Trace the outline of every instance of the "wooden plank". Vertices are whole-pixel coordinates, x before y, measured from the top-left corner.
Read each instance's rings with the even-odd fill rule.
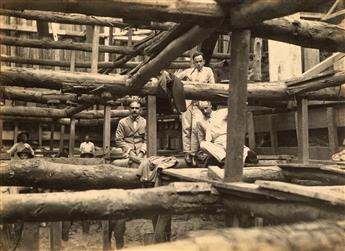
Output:
[[[227,146],[226,153],[225,168],[224,181],[228,182],[231,181],[239,181],[242,179],[243,169],[243,151],[245,132],[246,116],[247,89],[248,67],[250,40],[250,30],[242,30],[232,32],[231,53],[230,78],[232,86],[232,92],[229,91],[228,105],[227,132]]]
[[[336,122],[336,111],[333,107],[329,107],[328,106],[327,111],[328,137],[329,143],[330,157],[334,154],[338,152],[338,134]]]
[[[148,135],[147,140],[147,152],[148,156],[153,156],[157,155],[157,124],[156,103],[156,98],[157,97],[149,95],[151,96],[147,96],[147,131]]]
[[[61,250],[62,246],[62,241],[61,243],[62,235],[62,222],[51,222],[50,229],[50,250],[53,251],[57,251]]]
[[[304,99],[302,99],[297,101],[297,125],[298,157],[299,161],[303,163],[308,163],[309,159],[309,137],[308,116],[308,100]]]
[[[74,157],[74,153],[75,139],[75,126],[76,120],[75,118],[71,118],[70,122],[70,126],[69,141],[69,157],[72,158]]]
[[[276,122],[276,116],[273,114],[268,116],[269,124],[269,128],[270,136],[271,146],[273,154],[278,154],[278,138]]]
[[[345,53],[338,52],[329,57],[318,64],[305,71],[301,76],[304,77],[311,77],[316,75],[320,73],[330,67],[336,62],[343,58],[345,55]]]
[[[247,128],[249,144],[249,148],[253,150],[255,150],[256,145],[255,138],[255,130],[254,117],[252,112],[248,112],[247,115]]]
[[[255,183],[261,188],[273,190],[288,193],[300,195],[305,197],[310,198],[316,199],[332,203],[334,205],[340,205],[345,206],[345,200],[344,193],[345,186],[338,186],[342,191],[337,193],[332,189],[328,188],[327,186],[315,187],[309,187],[298,185],[283,182],[269,181],[256,181]]]

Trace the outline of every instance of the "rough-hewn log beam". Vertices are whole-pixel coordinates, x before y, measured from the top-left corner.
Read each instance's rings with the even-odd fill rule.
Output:
[[[201,231],[189,234],[189,238],[166,243],[146,246],[141,246],[124,249],[127,251],[138,251],[161,250],[169,251],[180,250],[199,250],[208,251],[215,250],[215,246],[219,250],[235,251],[236,250],[256,250],[254,249],[267,250],[294,251],[298,250],[309,251],[317,250],[332,251],[341,251],[345,243],[345,221],[333,222],[325,221],[306,224],[307,223],[301,223],[293,225],[286,225],[271,227],[260,228],[242,229],[235,228],[207,231]]]
[[[197,213],[216,212],[223,207],[220,205],[218,196],[211,193],[211,185],[204,183],[172,183],[171,185],[154,188],[126,190],[120,189],[114,189],[99,191],[71,192],[38,194],[28,194],[8,195],[2,197],[2,206],[0,209],[1,223],[7,223],[21,221],[50,221],[73,220],[100,219],[137,218],[151,216],[161,213],[183,214],[188,213]]]
[[[62,23],[72,24],[87,25],[110,26],[121,28],[123,29],[129,27],[130,25],[123,22],[122,23],[122,19],[116,18],[82,15],[84,14],[71,13],[51,12],[47,11],[25,10],[20,10],[0,9],[0,15],[17,17],[18,18],[22,18],[32,20],[37,20],[49,22]]]
[[[226,26],[237,28],[249,27],[264,20],[271,19],[277,17],[289,15],[301,11],[311,11],[318,8],[319,4],[324,4],[332,2],[331,0],[308,0],[298,1],[299,0],[290,1],[287,5],[285,0],[269,1],[264,0],[248,1],[238,4],[237,0],[229,1],[224,5],[215,0],[206,0],[195,1],[181,0],[164,1],[166,0],[154,1],[128,0],[127,1],[117,0],[108,1],[104,0],[95,5],[93,1],[74,1],[52,0],[45,2],[39,2],[32,0],[24,0],[18,1],[9,0],[1,3],[0,8],[21,10],[25,9],[32,10],[56,11],[61,12],[90,14],[99,16],[120,17],[149,20],[202,23],[212,25],[227,16],[231,17],[225,21]]]
[[[58,61],[47,59],[35,59],[27,58],[12,56],[1,55],[0,60],[3,62],[19,63],[22,64],[39,65],[65,67],[69,67],[71,62],[67,61]],[[98,62],[98,66],[101,68],[124,68],[131,69],[139,66],[139,62],[132,61],[126,62],[122,64],[118,64],[118,60],[114,62]],[[168,65],[168,69],[182,69],[190,67],[190,62],[183,61],[185,62],[173,62]],[[89,61],[80,62],[80,61],[75,63],[75,67],[80,68],[91,68],[91,62]],[[213,64],[212,67],[221,67],[221,64]]]
[[[0,84],[4,86],[17,86],[39,88],[45,88],[58,90],[62,89],[67,92],[76,93],[88,93],[101,86],[116,96],[133,95],[152,95],[159,96],[163,95],[157,82],[147,84],[140,90],[134,90],[129,87],[127,83],[127,75],[111,75],[93,74],[81,72],[77,72],[73,73],[69,72],[45,70],[37,70],[25,68],[18,68],[2,67],[0,77]],[[278,82],[256,83],[248,84],[248,100],[287,100],[296,98],[287,93],[288,87],[284,81]],[[206,85],[202,83],[185,82],[184,86],[186,98],[198,100],[215,100],[226,99],[228,95],[228,89],[227,85],[219,84]],[[325,89],[303,94],[300,95],[309,99],[324,100],[341,100],[345,98],[339,94],[339,88],[327,88]],[[329,77],[315,80],[320,82],[324,82],[324,87],[328,87],[328,82],[335,77],[341,81],[337,83],[332,80],[332,86],[339,85],[344,83],[340,77],[345,75],[345,73],[341,72]]]
[[[334,51],[345,52],[345,29],[340,26],[315,21],[299,20],[294,20],[287,18],[276,18],[278,19],[268,20],[263,22],[251,29],[253,36],[295,44],[303,47],[320,49],[328,51]]]
[[[49,100],[59,100],[61,104],[66,104],[67,101],[71,101],[82,104],[106,104],[107,100],[104,99],[99,96],[93,95],[80,95],[63,93],[56,91],[49,90],[45,91],[34,90],[14,87],[8,87],[0,86],[0,96],[6,99],[17,100],[29,102],[42,103],[48,103]]]
[[[15,106],[0,106],[0,114],[10,116],[23,116],[36,117],[59,118],[65,118],[69,117],[73,115],[68,109],[61,109],[51,108],[37,107]],[[79,119],[96,119],[104,117],[104,111],[92,110],[88,111],[80,112],[74,115],[74,118]],[[124,117],[129,115],[129,110],[111,110],[111,117]]]
[[[57,49],[74,50],[90,52],[92,51],[92,45],[88,43],[84,43],[61,41],[56,41],[40,39],[27,39],[20,37],[21,38],[6,36],[0,36],[0,43],[4,45],[10,45],[22,47],[42,48],[45,49]],[[135,51],[133,47],[125,46],[117,46],[103,45],[99,45],[99,52],[116,53],[121,54],[132,55]]]
[[[13,161],[3,162],[1,166],[0,178],[0,185],[9,186],[33,186],[56,189],[73,189],[77,190],[111,188],[116,188],[139,187],[139,181],[135,176],[137,172],[135,169],[117,167],[113,165],[89,165],[86,170],[82,163],[78,164],[79,162],[73,160],[73,165],[67,160],[60,161],[56,159],[55,164],[45,160],[33,159],[24,161]],[[262,167],[254,169],[244,168],[244,176],[243,180],[247,182],[253,182],[257,180],[284,180],[281,170],[277,167]],[[183,165],[183,160],[181,160],[178,165]],[[188,181],[194,181],[199,180],[196,178]],[[51,173],[53,175],[46,175]]]
[[[55,189],[74,189],[79,190],[113,188],[136,188],[141,187],[140,180],[136,175],[137,171],[134,169],[117,167],[113,165],[106,164],[102,165],[75,165],[55,163],[37,159],[31,159],[33,160],[3,162],[0,170],[1,180],[0,178],[1,185],[16,185],[44,187]]]

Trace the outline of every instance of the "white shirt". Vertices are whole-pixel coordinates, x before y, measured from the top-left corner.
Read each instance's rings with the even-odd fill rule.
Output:
[[[80,148],[80,152],[83,153],[93,153],[95,152],[95,148],[94,144],[90,141],[89,142],[85,142],[81,143]]]

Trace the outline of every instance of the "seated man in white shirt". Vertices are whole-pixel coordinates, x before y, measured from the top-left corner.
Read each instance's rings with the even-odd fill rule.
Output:
[[[95,153],[95,148],[94,144],[90,141],[90,139],[88,135],[86,135],[85,138],[85,142],[82,142],[80,146],[80,153],[81,151],[80,157],[85,158],[90,158],[94,157]]]
[[[222,165],[224,165],[226,154],[226,149],[227,143],[226,145],[227,135],[227,120],[228,112],[226,107],[225,109],[221,109],[216,112],[212,118],[209,126],[206,131],[205,140],[200,142],[200,149],[205,152],[212,156]],[[244,164],[250,151],[251,163],[257,163],[256,154],[252,151],[246,146],[243,146],[243,162]],[[255,154],[255,157],[251,156]]]

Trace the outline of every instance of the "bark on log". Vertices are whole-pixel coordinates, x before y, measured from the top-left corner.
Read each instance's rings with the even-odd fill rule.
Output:
[[[137,171],[134,169],[117,167],[113,165],[90,165],[86,167],[79,165],[72,165],[69,160],[59,159],[53,161],[61,164],[53,163],[45,160],[33,159],[32,160],[4,162],[1,166],[0,185],[36,186],[41,187],[63,189],[75,189],[82,190],[86,189],[115,188],[139,187],[139,180],[135,175]],[[244,180],[250,182],[257,180],[273,179],[282,180],[284,176],[278,171],[263,167],[259,169],[250,170],[250,168],[245,168],[244,173]],[[195,179],[187,179],[182,175],[180,179],[188,181],[195,181]],[[77,160],[72,160],[77,164]],[[179,172],[176,169],[174,173]],[[173,171],[174,169],[169,169]]]
[[[180,0],[164,1],[152,1],[130,0],[124,1],[120,0],[104,1],[96,6],[93,1],[75,1],[51,0],[48,2],[39,2],[32,0],[6,1],[2,3],[0,7],[4,9],[10,9],[21,10],[25,9],[32,10],[55,11],[60,12],[79,13],[113,17],[124,17],[136,19],[150,20],[201,23],[209,25],[213,25],[225,17],[232,17],[225,19],[224,25],[228,27],[238,28],[249,27],[265,20],[288,15],[301,11],[311,11],[316,9],[322,4],[332,3],[332,0],[317,0],[289,1],[288,5],[284,0],[270,1],[263,0],[246,2],[239,4],[237,0],[229,0],[225,5],[215,0],[201,1]]]
[[[307,223],[302,223],[291,225],[286,225],[271,227],[244,229],[236,229],[232,228],[226,229],[206,231],[200,231],[190,234],[188,238],[167,243],[129,248],[123,250],[130,251],[137,251],[160,250],[168,251],[183,250],[201,250],[205,251],[218,250],[222,251],[249,250],[268,250],[291,251],[313,251],[317,250],[330,251],[342,251],[345,244],[345,221],[332,222],[330,221],[323,221],[305,224]]]
[[[111,26],[120,28],[124,29],[129,27],[130,25],[123,22],[122,23],[122,19],[116,18],[104,17],[96,16],[98,17],[86,15],[74,13],[69,13],[53,12],[43,11],[29,10],[31,11],[23,10],[18,10],[20,11],[5,9],[0,9],[0,15],[17,17],[32,20],[37,20],[58,23],[76,24],[83,25]]]
[[[71,192],[6,195],[2,196],[2,206],[0,209],[0,215],[1,223],[9,223],[21,221],[52,221],[75,220],[104,219],[137,218],[151,216],[158,214],[174,214],[197,213],[216,212],[223,207],[220,205],[218,196],[211,193],[211,185],[204,183],[173,183],[167,186],[153,188],[128,190],[116,189],[97,191]]]
[[[308,48],[316,48],[321,50],[345,52],[345,30],[343,27],[315,21],[299,20],[292,20],[288,18],[276,18],[278,19],[268,20],[252,28],[252,35],[255,36],[267,39],[275,40],[293,44]]]
[[[36,117],[59,118],[65,118],[70,117],[66,109],[45,108],[41,107],[37,107],[15,106],[0,106],[0,115],[17,116],[23,116]],[[74,115],[73,117],[77,119],[96,119],[104,117],[104,111],[91,110],[93,111],[85,111]],[[111,117],[125,117],[129,115],[129,110],[111,110]]]
[[[73,189],[80,190],[93,189],[116,188],[138,188],[142,186],[139,179],[136,175],[137,169],[122,168],[107,164],[99,165],[79,165],[52,163],[44,160],[34,159],[31,160],[23,161],[13,161],[1,163],[0,180],[1,185],[20,186],[29,186],[57,189]]]
[[[12,56],[1,55],[0,60],[3,62],[8,62],[24,64],[39,65],[65,67],[70,67],[70,61],[56,61],[48,59],[37,59],[27,58]],[[126,62],[123,64],[118,64],[119,60],[114,62],[98,62],[99,68],[121,68],[130,69],[138,67],[141,63],[133,61]],[[190,67],[190,62],[185,61],[181,62],[175,61],[177,62],[171,62],[167,67],[170,69],[182,69]],[[76,62],[74,67],[81,68],[91,68],[91,61],[85,61],[83,62]],[[211,66],[216,67],[221,67],[223,64],[211,64]]]
[[[8,45],[22,47],[40,48],[47,49],[55,49],[76,50],[81,51],[92,52],[92,45],[88,43],[82,43],[74,42],[45,40],[43,39],[40,40],[36,39],[29,39],[5,36],[0,36],[0,43],[4,45]],[[99,45],[99,52],[114,53],[131,55],[135,52],[134,47],[122,46]]]
[[[36,117],[10,116],[1,116],[3,120],[16,121],[28,121],[48,123],[54,123],[64,125],[70,125],[72,119],[68,118],[59,119],[49,118]],[[103,125],[104,121],[104,119],[79,119],[75,121],[75,124],[79,126],[99,126]],[[111,122],[113,125],[117,125],[119,118],[113,118],[112,117]]]
[[[45,91],[26,89],[22,88],[10,87],[6,87],[0,86],[0,96],[5,99],[16,100],[39,103],[47,103],[51,100],[59,100],[61,104],[66,104],[67,101],[72,101],[76,103],[83,104],[107,104],[107,100],[104,99],[99,96],[93,95],[80,95],[63,93],[56,91],[49,90]]]
[[[157,82],[146,84],[141,90],[133,90],[127,85],[128,76],[122,75],[108,75],[84,73],[75,73],[59,71],[43,70],[36,70],[24,68],[16,68],[2,67],[0,77],[0,84],[4,86],[16,86],[53,89],[58,90],[62,89],[67,92],[76,93],[88,93],[96,88],[101,86],[105,88],[115,96],[134,95],[147,95],[164,96]],[[283,80],[279,82],[273,82],[248,84],[248,100],[284,100],[295,99],[295,96],[292,96],[287,93],[287,86]],[[210,84],[206,85],[202,83],[184,82],[185,97],[189,99],[200,100],[226,100],[228,93],[228,86],[223,84]],[[335,88],[328,88],[308,93],[302,94],[298,97],[303,97],[313,100],[344,100],[345,96],[340,96],[339,91],[340,86]],[[336,76],[344,75],[345,73],[340,73]],[[339,85],[344,83],[340,81]]]

